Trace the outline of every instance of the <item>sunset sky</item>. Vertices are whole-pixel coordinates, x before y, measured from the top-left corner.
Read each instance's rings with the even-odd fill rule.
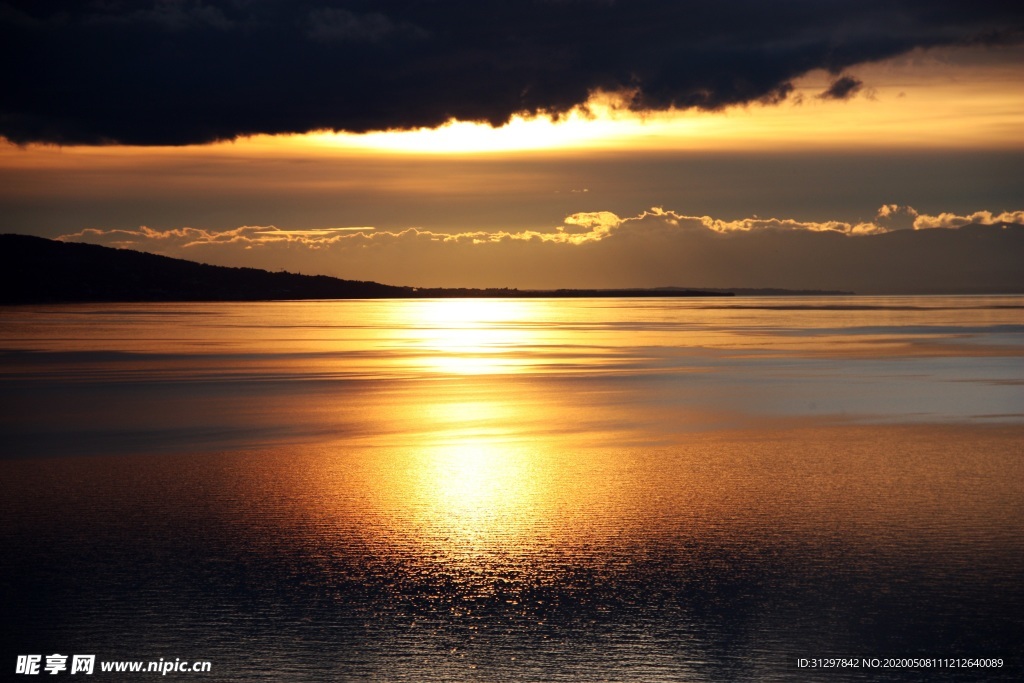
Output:
[[[6,65],[0,119],[0,231],[126,247],[216,264],[287,270],[418,286],[572,287],[770,287],[843,289],[861,292],[1024,291],[1024,4],[993,2],[596,0],[291,2],[266,0],[110,2],[0,2],[0,52]]]

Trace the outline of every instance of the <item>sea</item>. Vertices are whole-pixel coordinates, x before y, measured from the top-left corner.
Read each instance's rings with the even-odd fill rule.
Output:
[[[3,680],[430,681],[1017,681],[1024,677],[1024,296],[788,297],[371,300],[233,303],[82,304],[0,307],[0,602]]]

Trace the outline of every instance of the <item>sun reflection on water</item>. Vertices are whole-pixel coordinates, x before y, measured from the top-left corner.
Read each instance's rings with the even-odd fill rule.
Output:
[[[445,541],[450,547],[479,552],[497,541],[507,544],[535,525],[544,486],[537,476],[533,456],[526,450],[494,442],[487,438],[467,437],[455,443],[424,449],[418,456],[408,504],[413,512],[416,525],[424,531],[424,538]]]
[[[428,554],[456,564],[477,562],[485,555],[516,553],[540,540],[555,492],[551,488],[558,464],[544,444],[528,438],[524,427],[541,419],[535,412],[543,408],[528,400],[480,396],[437,400],[422,408],[420,442],[396,455],[401,464],[390,469],[400,474],[391,481],[384,507],[395,515],[389,532],[411,537],[413,543],[429,550]]]
[[[526,372],[534,362],[529,351],[541,343],[550,332],[522,325],[521,321],[534,319],[536,307],[525,301],[482,299],[438,299],[434,300],[412,301],[395,308],[393,324],[402,330],[401,337],[404,349],[410,353],[409,360],[416,368],[435,373],[461,375],[506,374]]]

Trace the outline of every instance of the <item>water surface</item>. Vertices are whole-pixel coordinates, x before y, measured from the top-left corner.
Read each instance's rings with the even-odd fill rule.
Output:
[[[215,680],[719,681],[726,680],[1017,680],[1024,647],[1024,539],[1024,297],[809,298],[369,301],[20,307],[0,310],[0,407],[5,667],[19,654],[94,653],[101,660],[209,659]],[[1001,670],[812,671],[795,666],[799,657],[1003,657]]]

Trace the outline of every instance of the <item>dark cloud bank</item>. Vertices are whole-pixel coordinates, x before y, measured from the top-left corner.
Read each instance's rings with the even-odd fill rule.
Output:
[[[0,43],[5,79],[0,107],[0,134],[15,142],[170,144],[197,143],[255,133],[301,132],[316,129],[368,130],[438,125],[452,117],[501,123],[515,112],[562,112],[584,102],[594,90],[633,92],[636,109],[693,108],[714,109],[733,104],[784,99],[793,79],[817,67],[836,75],[823,97],[840,98],[854,94],[862,84],[842,71],[848,66],[901,54],[914,48],[973,43],[1019,42],[1024,34],[1024,4],[1001,1],[795,0],[790,1],[586,0],[515,0],[510,2],[399,0],[311,2],[281,0],[175,1],[138,2],[110,0],[103,2],[17,2],[0,4]]]

